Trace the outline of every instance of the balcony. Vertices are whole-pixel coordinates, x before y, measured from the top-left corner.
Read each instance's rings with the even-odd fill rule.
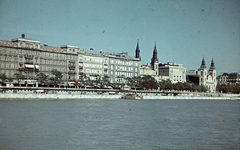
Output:
[[[31,58],[31,59],[35,56],[33,55],[24,55],[25,58]]]
[[[17,70],[21,71],[24,71],[24,68],[20,68]]]
[[[76,72],[74,71],[69,71],[68,74],[76,74]]]
[[[70,65],[67,67],[71,68],[75,68],[75,65]]]
[[[70,63],[75,63],[75,60],[69,60]]]
[[[79,66],[79,69],[83,69],[83,66]]]
[[[23,63],[28,64],[33,64],[33,61],[26,61]]]

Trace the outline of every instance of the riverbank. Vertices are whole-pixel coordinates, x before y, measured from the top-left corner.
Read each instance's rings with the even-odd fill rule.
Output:
[[[61,94],[39,94],[41,93],[33,94],[27,94],[19,93],[21,94],[5,93],[1,93],[0,95],[0,99],[3,100],[9,100],[26,99],[24,100],[30,99],[34,99],[38,100],[43,99],[58,99],[62,100],[69,99],[74,99],[78,100],[85,99],[120,99],[122,96],[122,94],[111,95],[103,94]],[[153,95],[146,95],[142,97],[144,98],[143,99],[153,100],[156,99],[169,99],[169,100],[173,99],[177,99],[182,100],[180,99],[199,100],[240,100],[240,99],[239,95],[223,96],[219,97],[215,97],[197,96],[163,96],[157,95],[159,96]]]
[[[119,99],[125,95],[129,93],[136,93],[139,95],[143,96],[143,99],[191,99],[214,100],[240,100],[240,94],[233,94],[213,93],[201,92],[179,91],[167,91],[145,90],[128,90],[106,89],[86,89],[70,88],[66,89],[58,88],[47,88],[25,87],[1,87],[0,98],[1,99],[5,100],[22,99]]]

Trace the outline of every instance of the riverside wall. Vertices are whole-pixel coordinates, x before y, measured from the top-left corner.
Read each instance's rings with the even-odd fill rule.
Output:
[[[79,90],[73,89],[41,89],[17,88],[1,88],[0,97],[0,99],[8,100],[19,99],[119,99],[128,93],[133,93],[133,92],[143,96],[143,99],[224,99],[240,100],[240,94],[230,94],[214,93],[210,93],[190,92],[180,93],[176,95],[175,96],[173,92],[167,92],[169,93],[158,91],[137,91],[131,90],[131,91],[109,90],[89,90],[83,89]]]

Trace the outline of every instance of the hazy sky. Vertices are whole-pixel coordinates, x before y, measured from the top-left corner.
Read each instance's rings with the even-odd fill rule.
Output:
[[[196,70],[200,67],[202,58],[204,57],[208,69],[213,56],[217,70],[217,74],[224,72],[240,72],[240,0],[0,0],[0,40],[9,40],[20,37],[23,32],[27,38],[40,41],[43,44],[59,47],[66,44],[88,49],[93,48],[98,51],[111,52],[126,52],[134,58],[137,41],[139,38],[140,53],[142,60],[142,64],[150,63],[153,52],[155,40],[157,44],[159,63],[173,62],[181,64],[189,70]]]

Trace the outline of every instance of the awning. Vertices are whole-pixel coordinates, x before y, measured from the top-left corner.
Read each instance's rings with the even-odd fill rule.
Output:
[[[39,66],[37,65],[34,66],[36,67],[34,68],[39,69]]]
[[[34,68],[34,65],[25,64],[25,68]]]

